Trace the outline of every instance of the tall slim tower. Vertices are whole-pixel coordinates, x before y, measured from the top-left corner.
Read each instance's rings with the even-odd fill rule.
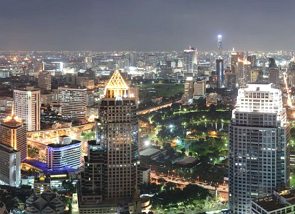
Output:
[[[189,49],[184,50],[184,69],[186,73],[184,74],[187,74],[189,76],[193,76],[194,70],[194,66],[197,65],[197,50],[195,48],[189,47]]]
[[[96,124],[96,141],[89,142],[88,151],[88,156],[85,161],[85,170],[81,175],[81,179],[79,197],[79,205],[80,213],[111,213],[124,213],[128,211],[131,213],[140,213],[140,208],[138,208],[138,196],[139,174],[138,169],[139,165],[138,142],[138,127],[136,113],[136,103],[134,95],[130,91],[128,85],[121,75],[119,71],[115,71],[105,88],[105,96],[102,100],[99,110],[99,120]]]
[[[222,36],[220,33],[217,37],[217,38],[218,56],[216,60],[216,67],[217,83],[217,87],[219,88],[223,88],[225,86],[224,77],[224,62],[222,56]]]
[[[288,144],[288,126],[286,116],[286,111],[283,107],[282,94],[281,90],[272,87],[272,84],[248,84],[246,88],[240,88],[238,94],[236,107],[233,111],[229,135],[229,205],[232,214],[251,213],[251,200],[271,193],[276,189],[288,186],[289,180],[288,160],[289,158],[287,146]]]
[[[14,102],[14,111],[15,115],[24,120],[27,130],[28,131],[33,131],[40,130],[40,109],[41,105],[40,98],[40,91],[39,89],[35,89],[31,87],[27,87],[26,89],[14,90],[13,94]]]
[[[219,57],[222,57],[222,47],[223,49],[222,42],[222,36],[220,33],[217,37],[217,45],[219,53]]]
[[[51,73],[46,71],[43,71],[39,73],[38,78],[38,86],[41,90],[46,92],[51,91],[51,82],[52,80]]]

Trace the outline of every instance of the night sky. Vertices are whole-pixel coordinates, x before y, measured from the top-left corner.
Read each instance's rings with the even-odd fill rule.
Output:
[[[295,0],[0,0],[0,50],[94,50],[98,51],[131,50],[151,51],[166,50],[181,50],[190,45],[202,50],[216,50],[216,37],[220,32],[224,36],[224,49],[251,50],[293,50],[295,45]]]

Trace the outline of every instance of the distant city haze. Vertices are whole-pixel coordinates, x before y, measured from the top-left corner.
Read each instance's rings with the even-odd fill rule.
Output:
[[[182,50],[190,45],[202,50],[217,50],[216,39],[218,34],[223,34],[224,49],[251,50],[293,50],[295,42],[294,14],[295,0],[260,0],[169,0],[44,0],[1,0],[0,7],[0,50],[86,50],[103,51],[126,50],[154,51],[165,50]]]

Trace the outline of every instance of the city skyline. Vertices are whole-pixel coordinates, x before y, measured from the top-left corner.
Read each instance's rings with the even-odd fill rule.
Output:
[[[156,1],[137,1],[133,0],[123,1],[114,0],[108,1],[69,1],[38,1],[32,0],[24,2],[15,0],[11,1],[2,1],[0,19],[0,25],[3,30],[0,35],[0,41],[2,41],[1,50],[84,50],[103,51],[126,50],[156,51],[163,50],[182,50],[190,45],[200,50],[216,50],[216,40],[218,34],[222,34],[224,39],[224,50],[235,48],[239,50],[291,50],[290,44],[295,40],[291,37],[295,30],[287,26],[292,26],[292,9],[295,5],[295,1],[287,0],[283,2],[273,0],[267,1],[239,1],[229,0],[221,2],[216,0],[204,1],[195,1],[191,0],[179,1],[166,1],[162,0]]]

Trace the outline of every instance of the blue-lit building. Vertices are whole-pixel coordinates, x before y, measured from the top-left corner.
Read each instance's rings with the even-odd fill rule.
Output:
[[[75,140],[73,140],[69,143],[51,144],[48,145],[46,151],[46,160],[47,166],[49,169],[56,170],[60,170],[64,168],[68,168],[77,169],[80,167],[81,161],[81,141]]]

